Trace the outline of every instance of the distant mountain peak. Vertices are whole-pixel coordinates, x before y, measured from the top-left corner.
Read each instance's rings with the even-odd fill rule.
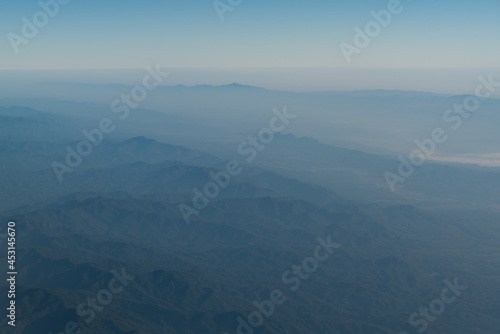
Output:
[[[231,84],[221,85],[217,87],[232,88],[260,88],[258,87],[253,86],[238,84],[240,83],[229,83]]]
[[[167,87],[173,88],[188,89],[220,89],[240,89],[263,90],[267,90],[264,88],[255,86],[239,84],[240,83],[229,83],[231,84],[215,85],[195,85],[189,86],[182,84],[177,85],[173,86],[164,86]]]
[[[127,143],[140,143],[147,144],[158,143],[156,140],[144,137],[145,136],[137,136],[124,141],[125,145]]]
[[[129,140],[133,141],[154,141],[153,139],[147,138],[144,136],[136,136],[138,137],[134,137]]]

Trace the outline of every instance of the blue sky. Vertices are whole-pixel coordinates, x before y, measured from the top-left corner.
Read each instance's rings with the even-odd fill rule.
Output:
[[[119,0],[73,0],[60,8],[60,12],[26,45],[21,45],[19,54],[14,54],[7,36],[9,32],[20,34],[23,15],[31,19],[40,8],[36,1],[21,1],[5,0],[0,3],[0,69],[71,69],[142,68],[146,65],[160,63],[169,68],[261,68],[289,67],[372,68],[499,68],[500,45],[498,38],[500,19],[500,2],[492,0],[472,1],[459,1],[402,0],[403,12],[393,17],[392,21],[359,55],[355,55],[351,64],[346,63],[338,45],[343,41],[352,43],[355,26],[363,27],[372,18],[369,13],[387,8],[387,1],[365,1],[355,0],[343,1],[325,0],[283,1],[245,0],[231,12],[226,12],[224,22],[220,21],[211,0],[143,1]]]

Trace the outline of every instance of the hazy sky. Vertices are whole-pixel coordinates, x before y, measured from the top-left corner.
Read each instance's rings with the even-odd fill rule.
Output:
[[[403,11],[393,17],[392,22],[358,55],[354,55],[352,63],[348,65],[339,48],[341,41],[353,43],[355,25],[362,28],[372,19],[369,11],[387,9],[387,1],[361,0],[291,0],[283,1],[245,0],[231,12],[226,12],[224,21],[220,20],[210,0],[181,0],[175,1],[143,0],[73,0],[60,8],[60,12],[25,45],[19,45],[20,53],[15,55],[8,38],[9,31],[21,35],[22,17],[27,17],[30,21],[40,8],[36,1],[1,0],[0,5],[0,69],[89,69],[112,68],[142,68],[147,65],[159,63],[168,68],[219,68],[274,67],[395,68],[499,68],[500,44],[497,39],[500,23],[500,0],[456,0],[452,1],[402,0]]]

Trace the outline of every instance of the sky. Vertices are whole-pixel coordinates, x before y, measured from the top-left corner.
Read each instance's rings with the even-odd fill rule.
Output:
[[[483,0],[475,2],[468,0],[443,1],[419,0],[400,0],[401,13],[391,14],[391,22],[370,38],[370,44],[353,53],[349,63],[340,48],[341,42],[354,46],[355,26],[364,30],[367,24],[374,19],[370,13],[388,9],[389,1],[369,0],[290,0],[284,1],[244,0],[238,5],[239,0],[220,0],[223,5],[236,4],[223,14],[224,20],[220,19],[212,0],[143,1],[121,0],[72,0],[60,7],[58,13],[42,26],[34,37],[26,38],[27,43],[18,45],[18,53],[14,52],[10,39],[13,33],[22,37],[23,16],[31,22],[41,9],[38,1],[1,0],[0,5],[0,70],[123,69],[135,69],[157,64],[173,70],[191,68],[207,69],[324,68],[340,70],[365,69],[369,70],[402,69],[408,70],[433,69],[465,70],[476,69],[499,69],[500,44],[498,38],[500,19],[500,0]],[[40,0],[48,3],[56,0]]]

